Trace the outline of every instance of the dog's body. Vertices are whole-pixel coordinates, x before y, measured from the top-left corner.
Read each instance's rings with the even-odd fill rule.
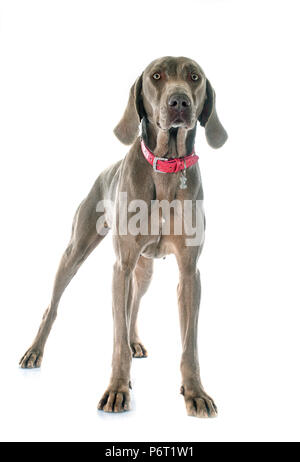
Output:
[[[114,266],[113,285],[114,348],[110,383],[97,408],[111,412],[119,412],[129,409],[130,367],[132,357],[145,357],[148,353],[139,338],[137,328],[137,317],[140,301],[148,287],[152,276],[153,259],[172,253],[176,256],[180,274],[178,296],[183,353],[181,362],[182,382],[181,392],[184,396],[188,414],[201,417],[214,416],[218,413],[214,402],[205,392],[200,380],[197,347],[197,325],[200,297],[200,279],[197,263],[202,247],[204,236],[204,214],[197,225],[200,229],[200,240],[197,245],[186,246],[186,233],[175,234],[173,214],[169,234],[162,234],[162,219],[157,233],[123,234],[119,232],[121,193],[126,193],[128,202],[139,199],[150,205],[152,200],[159,201],[166,200],[171,202],[175,199],[181,203],[189,199],[194,204],[203,199],[202,185],[198,163],[186,170],[187,188],[180,188],[181,172],[163,174],[154,170],[142,154],[138,131],[139,124],[142,119],[142,138],[149,149],[159,158],[182,157],[193,151],[197,119],[204,126],[208,142],[213,147],[221,147],[228,137],[218,119],[215,108],[215,93],[200,67],[195,62],[185,58],[166,57],[151,63],[137,80],[131,90],[128,104],[122,119],[114,131],[121,141],[132,146],[125,158],[100,174],[86,199],[80,204],[74,219],[71,240],[63,256],[56,276],[51,303],[45,313],[38,334],[20,362],[22,368],[40,367],[46,341],[57,313],[58,304],[64,290],[83,262],[110,230],[114,231],[113,239],[116,261]],[[112,204],[99,214],[98,203],[104,200]],[[151,210],[144,220],[151,216]]]

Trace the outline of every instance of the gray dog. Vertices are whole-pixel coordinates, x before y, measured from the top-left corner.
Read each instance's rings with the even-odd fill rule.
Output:
[[[199,210],[198,203],[202,203],[203,195],[198,158],[193,152],[197,121],[204,127],[207,141],[214,148],[219,148],[226,142],[227,135],[218,118],[215,105],[215,93],[203,71],[195,61],[186,58],[165,57],[152,62],[132,86],[127,106],[121,120],[115,129],[115,133],[119,140],[125,144],[132,145],[125,158],[101,173],[88,195],[80,205],[74,217],[71,239],[63,255],[56,275],[51,302],[44,315],[35,340],[20,361],[21,368],[35,368],[41,365],[45,344],[56,316],[59,302],[65,289],[83,262],[109,231],[113,229],[113,242],[116,258],[113,270],[113,300],[114,342],[111,380],[99,403],[98,409],[110,412],[120,412],[130,409],[130,372],[132,357],[147,357],[147,352],[138,335],[137,318],[140,301],[148,287],[152,276],[153,260],[171,253],[175,254],[180,273],[178,293],[182,347],[181,369],[182,377],[181,393],[184,397],[188,415],[203,417],[213,417],[217,415],[217,408],[211,397],[204,391],[200,378],[197,345],[197,327],[201,288],[197,262],[202,249],[204,234],[204,213],[200,211],[200,219],[196,225],[201,236],[196,245],[186,245],[187,232],[174,233],[175,210],[171,216],[169,233],[163,233],[164,214],[160,208],[157,232],[139,233],[120,232],[120,202],[125,192],[128,201],[141,200],[150,206],[144,218],[147,222],[154,210],[150,205],[175,200],[180,204],[190,201],[197,216]],[[100,210],[98,204],[104,200],[113,205]],[[142,136],[138,137],[140,122],[142,122]],[[126,219],[130,221],[133,212],[129,212]]]

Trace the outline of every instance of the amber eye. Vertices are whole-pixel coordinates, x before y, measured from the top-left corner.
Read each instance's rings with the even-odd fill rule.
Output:
[[[162,76],[158,73],[154,73],[152,76],[154,80],[159,80],[161,77]]]
[[[191,74],[191,79],[194,81],[198,81],[200,77],[199,76],[198,74],[194,73]]]

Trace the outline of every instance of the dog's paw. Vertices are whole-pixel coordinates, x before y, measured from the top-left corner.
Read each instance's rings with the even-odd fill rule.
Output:
[[[19,362],[19,364],[21,368],[26,368],[30,369],[35,368],[39,368],[41,365],[43,356],[43,352],[38,348],[34,347],[30,347],[23,356]]]
[[[144,346],[141,342],[132,342],[130,346],[131,346],[132,353],[134,358],[144,358],[148,356],[148,353],[145,347]]]
[[[206,418],[217,417],[218,413],[217,408],[212,398],[203,391],[192,392],[187,390],[182,386],[181,388],[181,392],[184,396],[187,413],[189,416],[193,416],[201,418]]]
[[[98,404],[98,410],[101,410],[105,412],[116,413],[122,412],[130,410],[130,395],[129,390],[113,390],[107,389]]]

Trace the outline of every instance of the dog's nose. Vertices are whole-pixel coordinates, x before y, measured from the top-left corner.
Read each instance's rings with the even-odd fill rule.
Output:
[[[181,111],[185,109],[191,105],[191,103],[189,98],[187,95],[179,93],[175,94],[174,94],[169,98],[168,105],[178,111]]]

